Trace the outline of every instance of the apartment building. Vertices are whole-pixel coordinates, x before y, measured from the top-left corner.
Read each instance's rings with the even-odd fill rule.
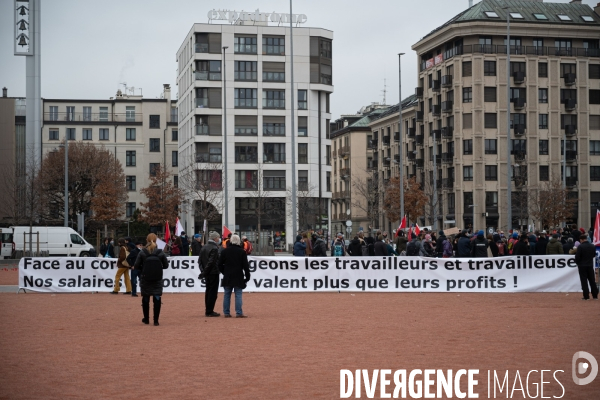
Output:
[[[548,3],[540,1],[507,1],[483,0],[429,33],[412,46],[419,56],[419,74],[416,92],[419,102],[415,117],[416,137],[407,136],[407,144],[416,150],[416,159],[406,159],[408,172],[421,171],[416,177],[425,184],[436,175],[444,221],[455,221],[457,226],[494,227],[507,228],[508,189],[511,184],[512,227],[526,226],[537,222],[528,213],[529,192],[540,190],[547,181],[564,180],[572,198],[578,199],[573,223],[587,227],[593,222],[600,200],[600,54],[599,46],[600,5],[593,9],[579,1],[567,3]],[[509,5],[510,43],[507,43],[507,11],[504,4]],[[432,160],[434,149],[439,161],[434,172]],[[510,65],[507,71],[507,44],[510,50]],[[511,172],[509,178],[507,161],[510,150]],[[434,221],[424,220],[427,225]]]
[[[295,151],[296,175],[298,190],[306,192],[317,204],[313,213],[320,216],[313,224],[299,224],[298,229],[314,228],[327,230],[331,194],[328,184],[331,168],[326,160],[330,152],[329,128],[330,114],[330,95],[333,91],[332,74],[332,32],[325,29],[297,27],[293,29],[294,74],[293,103],[291,90],[292,66],[290,28],[283,26],[269,26],[267,21],[243,21],[241,17],[230,24],[194,24],[177,52],[180,120],[179,119],[181,169],[198,171],[199,181],[211,181],[210,190],[222,192],[222,196],[207,207],[214,207],[219,214],[208,222],[209,229],[221,230],[223,224],[233,231],[250,234],[260,229],[276,237],[281,248],[285,247],[285,234],[292,231],[292,214],[289,203],[292,174],[292,155]],[[182,217],[190,231],[197,232],[203,229],[203,219],[197,214],[199,197],[186,199],[190,206]],[[292,133],[292,109],[295,129]],[[292,152],[292,135],[296,146]]]
[[[164,85],[162,98],[153,99],[118,91],[115,97],[107,100],[65,99],[43,99],[42,150],[43,154],[54,151],[67,137],[69,141],[81,141],[104,147],[111,151],[121,163],[125,172],[128,195],[127,203],[123,205],[126,218],[131,217],[140,204],[148,199],[139,190],[149,186],[150,178],[156,167],[162,164],[170,171],[176,184],[178,177],[178,136],[176,100],[171,100],[170,85]]]

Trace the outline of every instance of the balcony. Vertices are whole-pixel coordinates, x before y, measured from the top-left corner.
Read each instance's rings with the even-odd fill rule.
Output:
[[[116,122],[127,124],[129,123],[138,125],[142,123],[143,119],[143,114],[139,113],[126,113],[112,114],[107,112],[105,113],[84,113],[50,112],[44,112],[44,122],[63,123],[68,124],[73,123],[82,124],[89,123]]]
[[[400,136],[399,132],[395,132],[394,135],[394,140],[395,142],[399,142]]]
[[[513,175],[511,179],[515,184],[516,187],[522,187],[526,185],[527,183],[527,178],[526,174],[524,175],[515,176]]]
[[[514,134],[517,135],[521,135],[525,134],[525,130],[526,128],[524,124],[514,124],[513,126]]]
[[[204,124],[200,124],[195,126],[196,131],[196,135],[211,136],[221,136],[221,132],[213,132],[210,130],[209,125]]]
[[[447,138],[452,138],[453,134],[453,127],[451,126],[447,127],[443,127],[441,130],[442,137]]]
[[[576,162],[577,160],[577,151],[575,150],[567,150],[566,153],[566,161],[569,162]]]
[[[377,149],[378,145],[378,140],[377,138],[373,138],[375,139],[370,140],[369,144],[369,148],[373,149]]]
[[[435,141],[440,141],[441,139],[441,130],[439,129],[432,131],[432,136],[433,136]]]
[[[384,158],[383,161],[383,166],[385,167],[389,167],[390,165],[390,161],[392,160],[388,157],[389,158]]]
[[[415,138],[416,144],[419,145],[423,145],[424,141],[424,135],[417,135]]]
[[[209,98],[196,98],[195,101],[196,107],[199,108],[209,108],[208,99]]]
[[[512,77],[513,75],[514,83],[516,84],[520,84],[524,83],[526,75],[524,71],[520,71],[516,72],[513,72]]]
[[[432,83],[432,91],[435,92],[439,92],[441,88],[441,81],[439,80],[433,80]]]
[[[564,105],[565,103],[565,110],[568,111],[572,111],[576,109],[577,101],[577,100],[573,98],[571,99],[566,99]]]
[[[526,151],[520,150],[511,150],[511,153],[514,157],[516,161],[524,161],[526,157]]]
[[[416,135],[416,127],[411,127],[409,128],[408,129],[408,137],[410,138],[414,138]]]
[[[195,52],[198,53],[207,53],[209,52],[209,48],[208,43],[195,43]]]
[[[221,79],[221,72],[198,71],[195,71],[195,78],[196,80],[209,81],[220,81]]]
[[[452,85],[452,80],[453,76],[451,75],[443,75],[441,81],[441,86],[444,87],[451,87]]]
[[[397,163],[399,163],[400,159],[400,155],[399,154],[395,154],[397,155],[394,155],[394,161]]]
[[[414,161],[416,158],[416,153],[411,151],[409,151],[407,155],[407,159],[410,161]]]
[[[419,122],[423,122],[423,120],[424,112],[422,111],[416,111],[416,121]]]
[[[441,114],[441,105],[437,104],[439,105],[433,105],[432,108],[432,115],[436,116],[440,116]]]
[[[572,136],[576,135],[577,131],[577,126],[575,125],[566,125],[564,126],[565,134],[568,136]]]
[[[375,158],[367,165],[368,170],[377,170],[378,168],[378,160],[379,159]]]
[[[453,189],[454,183],[454,179],[452,178],[446,178],[442,179],[442,188],[445,189]]]
[[[416,87],[415,90],[415,94],[417,98],[422,98],[423,96],[423,88],[421,87]]]
[[[424,168],[424,159],[420,158],[419,158],[417,159],[416,160],[416,167],[419,168]]]
[[[566,180],[566,186],[570,188],[577,186],[577,177],[567,177]]]
[[[222,157],[220,154],[200,153],[196,153],[196,162],[199,163],[221,163],[222,161]]]
[[[442,156],[442,163],[452,163],[453,161],[454,153],[443,153]]]
[[[441,104],[441,111],[444,113],[451,113],[453,110],[453,102],[451,101],[443,101]]]
[[[526,103],[526,99],[524,98],[515,98],[513,99],[514,109],[516,110],[520,110],[525,108]]]
[[[236,154],[235,157],[235,163],[257,163],[258,161],[258,155],[256,154]]]
[[[349,167],[347,168],[341,168],[340,171],[340,176],[344,179],[348,179],[343,177],[346,176],[349,178],[350,174],[350,169]]]
[[[389,145],[390,143],[390,136],[388,135],[382,137],[382,143],[385,145]]]
[[[576,74],[574,73],[566,73],[568,74],[564,74],[564,81],[566,86],[571,86],[575,84],[576,80]]]
[[[440,154],[436,154],[438,155],[434,155],[436,156],[431,158],[432,164],[434,160],[436,164],[439,167],[441,163],[441,156]]]
[[[347,157],[350,153],[350,147],[348,146],[343,146],[338,149],[338,155],[341,157],[347,158]]]

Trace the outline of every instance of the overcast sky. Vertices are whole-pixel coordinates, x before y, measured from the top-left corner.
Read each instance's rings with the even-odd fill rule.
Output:
[[[207,23],[207,11],[214,8],[240,11],[289,12],[289,1],[256,0],[252,1],[158,0],[58,0],[42,1],[42,98],[109,99],[126,82],[128,87],[142,88],[144,97],[156,98],[160,95],[163,83],[170,83],[176,95],[176,52],[193,23]],[[293,13],[308,15],[307,27],[320,27],[334,31],[333,52],[333,72],[334,92],[331,99],[331,109],[334,120],[341,114],[355,113],[364,105],[383,101],[384,78],[387,80],[387,104],[396,104],[398,100],[398,52],[404,52],[402,67],[402,96],[406,97],[414,92],[417,80],[417,57],[410,47],[429,32],[468,7],[468,0],[374,0],[363,2],[352,2],[336,0],[295,0]],[[9,97],[25,96],[25,57],[13,55],[13,0],[0,0],[0,86],[8,88]],[[592,7],[599,0],[583,0]],[[570,0],[554,0],[565,4]]]

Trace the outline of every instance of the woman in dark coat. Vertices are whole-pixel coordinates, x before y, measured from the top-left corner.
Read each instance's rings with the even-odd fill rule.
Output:
[[[242,305],[242,290],[246,288],[246,284],[250,279],[250,273],[247,255],[241,245],[241,241],[239,235],[232,235],[228,247],[221,252],[218,265],[219,271],[223,274],[222,285],[224,289],[223,308],[224,318],[231,318],[230,308],[231,291],[235,291],[235,302],[236,318],[246,318],[247,316],[243,314]]]
[[[524,233],[519,239],[519,241],[515,244],[513,254],[511,255],[530,255],[530,249],[527,236]]]
[[[104,258],[114,258],[114,242],[112,238],[105,238],[103,244],[101,244],[100,249],[100,256]]]
[[[302,257],[306,256],[306,253],[307,245],[305,241],[301,235],[297,235],[296,238],[293,249],[293,255],[296,256]]]
[[[487,238],[489,242],[489,248],[492,254],[492,257],[498,257],[499,255],[499,250],[497,245],[492,234],[488,234]]]
[[[144,318],[142,319],[142,323],[149,324],[149,309],[150,297],[153,296],[154,326],[160,325],[158,321],[161,307],[161,299],[163,288],[162,270],[168,269],[168,259],[162,250],[158,249],[156,244],[157,236],[151,233],[147,237],[147,242],[146,247],[142,248],[135,262],[134,269],[141,269],[141,278],[140,285],[142,297],[142,305]],[[144,268],[147,260],[151,255],[159,258],[162,267],[160,279],[150,280],[144,273]]]
[[[387,245],[384,243],[382,235],[378,235],[377,240],[374,245],[374,256],[388,256],[388,252]]]

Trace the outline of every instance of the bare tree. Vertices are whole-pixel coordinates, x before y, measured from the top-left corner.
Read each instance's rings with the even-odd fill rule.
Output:
[[[416,176],[404,181],[404,207],[407,218],[416,220],[418,216],[424,215],[425,209],[429,202],[429,197],[421,190],[421,186],[416,180]],[[399,178],[395,177],[390,179],[387,185],[384,189],[385,193],[383,208],[387,215],[390,221],[396,221],[400,222],[400,195]]]
[[[381,213],[379,189],[378,184],[378,173],[374,170],[363,170],[362,173],[352,178],[353,197],[352,195],[351,205],[361,211],[365,214],[371,226],[377,225],[377,222]]]
[[[572,191],[562,187],[562,182],[558,179],[540,183],[540,189],[532,191],[531,200],[529,203],[529,209],[532,216],[535,220],[540,222],[542,227],[547,228],[555,228],[559,227],[561,223],[573,218],[575,214],[575,206],[577,205],[578,199],[572,196]]]
[[[436,222],[434,219],[434,210],[437,210],[436,217],[442,215],[443,211],[441,205],[442,205],[441,201],[442,199],[441,192],[442,182],[438,179],[436,183],[437,189],[437,196],[434,197],[434,191],[433,178],[431,174],[426,174],[428,175],[425,181],[422,186],[422,191],[425,196],[430,200],[424,207],[423,215],[427,221],[432,221],[432,227]]]
[[[141,215],[140,219],[152,226],[158,226],[162,227],[166,221],[171,221],[173,224],[178,214],[178,208],[182,200],[182,192],[174,183],[172,179],[172,175],[164,165],[158,165],[152,173],[149,186],[139,191],[147,197],[147,202],[142,202],[140,211]]]
[[[321,217],[319,213],[319,200],[316,196],[317,187],[315,185],[304,182],[299,182],[295,196],[296,196],[296,214],[292,207],[292,198],[293,194],[291,188],[288,187],[286,196],[287,202],[286,213],[289,219],[298,217],[298,229],[301,231],[313,228],[314,229]]]

